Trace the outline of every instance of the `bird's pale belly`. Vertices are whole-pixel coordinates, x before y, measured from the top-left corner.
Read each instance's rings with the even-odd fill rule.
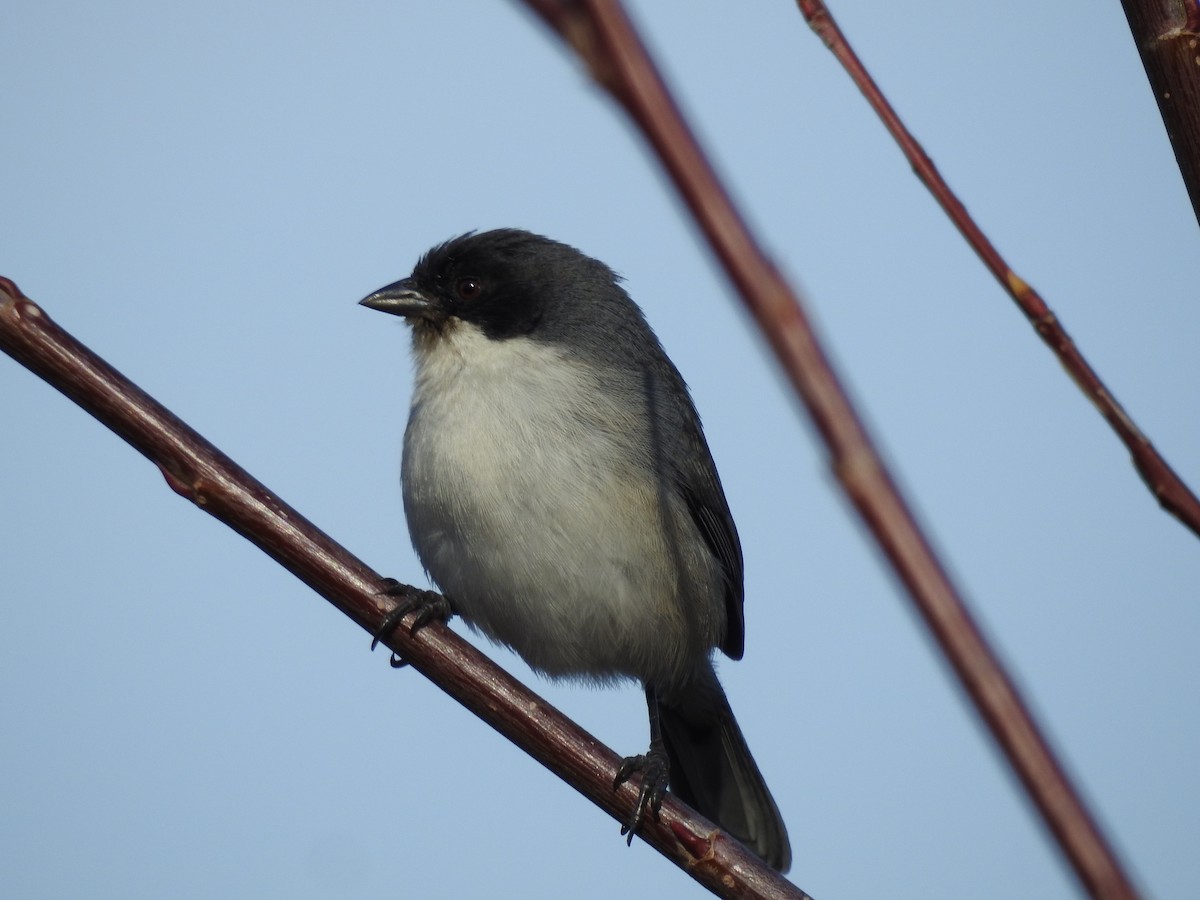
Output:
[[[405,508],[413,543],[427,571],[466,622],[517,651],[533,667],[549,675],[604,679],[626,676],[654,680],[660,671],[678,671],[679,654],[685,653],[687,628],[679,607],[673,555],[665,544],[657,485],[633,476],[619,465],[597,464],[597,460],[621,460],[620,440],[594,428],[571,431],[561,427],[564,389],[569,400],[572,385],[555,384],[556,404],[527,396],[544,388],[534,380],[499,390],[484,384],[474,390],[436,393],[436,402],[418,402],[405,438],[404,479]]]

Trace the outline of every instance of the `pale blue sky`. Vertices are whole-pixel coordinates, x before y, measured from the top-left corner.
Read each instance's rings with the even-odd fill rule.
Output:
[[[822,451],[644,145],[558,42],[515,2],[261,4],[11,3],[1,13],[0,267],[53,317],[376,569],[424,585],[402,521],[398,452],[411,384],[405,327],[354,305],[363,294],[404,274],[427,246],[470,228],[522,226],[574,244],[619,270],[692,387],[747,550],[747,658],[720,668],[733,705],[792,832],[795,882],[818,898],[1074,897],[1074,884],[829,475]],[[171,493],[151,464],[7,357],[0,357],[4,627],[0,632],[0,895],[8,897],[692,897],[699,888],[544,771],[411,671],[392,672],[366,635],[249,544]],[[841,70],[785,0],[740,5],[643,1],[633,9],[699,132],[775,259],[803,288],[831,351],[922,520],[1141,885],[1154,897],[1200,896],[1199,558],[1197,539],[1156,508],[1115,439],[929,199]],[[1184,477],[1199,485],[1197,228],[1118,3],[898,4],[870,0],[833,9],[893,101],[1018,272],[1042,291],[1113,390]],[[646,716],[636,688],[603,692],[536,680],[511,653],[489,651],[621,753],[645,749]]]

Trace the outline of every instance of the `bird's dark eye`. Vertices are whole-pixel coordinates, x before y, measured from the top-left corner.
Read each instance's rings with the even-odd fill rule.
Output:
[[[478,278],[465,277],[458,280],[456,284],[456,291],[460,299],[467,301],[475,299],[482,293],[482,285]]]

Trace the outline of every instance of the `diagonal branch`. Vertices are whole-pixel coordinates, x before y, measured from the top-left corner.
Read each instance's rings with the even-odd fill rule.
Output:
[[[1012,682],[983,637],[912,516],[840,384],[795,294],[760,248],[702,152],[618,0],[525,0],[585,61],[595,79],[612,94],[643,132],[767,339],[830,450],[832,470],[894,568],[958,676],[1086,890],[1095,897],[1132,898],[1137,893],[1037,727]]]
[[[381,593],[379,576],[131,382],[59,327],[9,280],[0,276],[0,348],[86,410],[159,467],[171,488],[251,541],[373,635],[396,601]],[[454,698],[617,820],[624,823],[639,794],[634,784],[611,787],[621,761],[617,755],[441,624],[429,624],[414,638],[403,625],[384,643]],[[665,796],[659,820],[646,822],[638,832],[652,846],[719,897],[805,900],[809,896],[669,793]]]
[[[885,125],[920,178],[967,241],[1011,297],[1078,386],[1098,410],[1131,454],[1132,462],[1149,490],[1163,507],[1200,537],[1200,501],[1160,454],[1104,384],[1055,315],[1034,288],[1017,276],[965,209],[923,149],[897,115],[851,47],[822,0],[796,0],[805,19],[847,71]],[[1200,123],[1192,121],[1190,133],[1194,135],[1192,170],[1194,178],[1200,179]],[[1200,116],[1200,89],[1190,51],[1189,58],[1193,114]],[[1200,199],[1200,184],[1187,183],[1195,205]],[[1173,132],[1177,155],[1188,181],[1188,170]],[[1127,13],[1137,1],[1126,0]],[[1186,0],[1194,8],[1196,0]]]
[[[1200,35],[1200,2],[1196,0],[1122,0],[1127,19],[1153,92],[1196,216],[1200,222],[1200,69],[1197,64]]]

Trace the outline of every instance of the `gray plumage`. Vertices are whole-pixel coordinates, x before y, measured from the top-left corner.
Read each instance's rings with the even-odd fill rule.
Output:
[[[603,682],[632,677],[646,686],[653,730],[658,706],[672,790],[754,849],[775,867],[786,870],[791,856],[782,820],[740,733],[711,664],[713,647],[739,659],[743,651],[742,558],[737,533],[688,390],[637,307],[608,267],[570,247],[527,232],[506,229],[458,237],[425,253],[410,276],[369,296],[363,305],[405,316],[412,326],[416,379],[402,462],[404,506],[413,544],[429,575],[468,624],[518,652],[533,668],[549,676]]]

